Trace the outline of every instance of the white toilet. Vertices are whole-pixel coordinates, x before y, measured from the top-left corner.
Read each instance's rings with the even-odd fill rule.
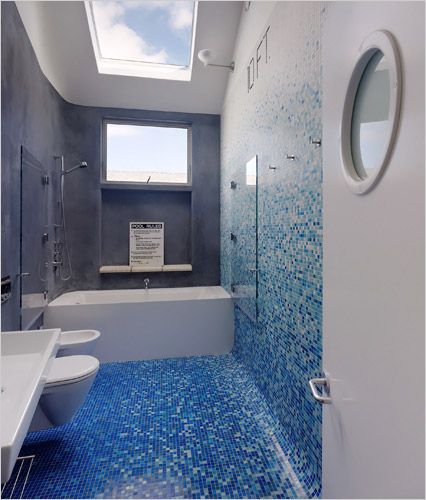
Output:
[[[65,353],[92,351],[94,343],[99,337],[100,333],[96,331],[76,331],[74,332],[62,332],[61,337],[61,345],[58,353],[59,357],[54,360],[47,376],[47,380],[31,423],[29,432],[46,429],[64,424],[70,421],[81,406],[91,387],[99,369],[99,361],[94,357],[86,354],[66,355]],[[77,342],[79,337],[82,342]]]

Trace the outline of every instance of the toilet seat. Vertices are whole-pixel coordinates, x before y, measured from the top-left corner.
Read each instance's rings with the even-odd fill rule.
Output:
[[[45,386],[47,388],[72,383],[76,383],[93,375],[99,368],[99,361],[94,357],[86,355],[77,355],[73,356],[68,356],[54,359],[50,370],[48,374]]]

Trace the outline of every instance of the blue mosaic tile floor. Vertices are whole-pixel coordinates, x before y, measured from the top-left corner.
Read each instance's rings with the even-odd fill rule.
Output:
[[[85,403],[72,422],[55,429],[29,434],[20,455],[35,454],[35,458],[24,494],[25,498],[271,498],[294,498],[306,496],[303,488],[291,469],[285,453],[286,442],[266,403],[243,366],[232,355],[138,362],[103,364]],[[2,496],[8,497],[9,482]]]

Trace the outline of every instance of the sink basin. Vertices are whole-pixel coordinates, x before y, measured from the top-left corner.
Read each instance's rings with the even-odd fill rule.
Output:
[[[29,427],[47,378],[47,374],[58,350],[59,344],[60,329],[7,332],[1,333],[1,483],[5,483],[9,479]]]

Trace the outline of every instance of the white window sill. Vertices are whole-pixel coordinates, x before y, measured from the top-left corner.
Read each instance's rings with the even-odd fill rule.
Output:
[[[192,185],[186,184],[178,185],[180,184],[147,184],[137,183],[115,182],[101,182],[101,189],[112,190],[136,190],[159,191],[192,191]]]
[[[101,266],[99,270],[99,274],[125,273],[138,273],[161,272],[192,272],[192,264],[176,264],[174,265],[166,265],[153,267],[141,266],[118,265],[116,266]]]

